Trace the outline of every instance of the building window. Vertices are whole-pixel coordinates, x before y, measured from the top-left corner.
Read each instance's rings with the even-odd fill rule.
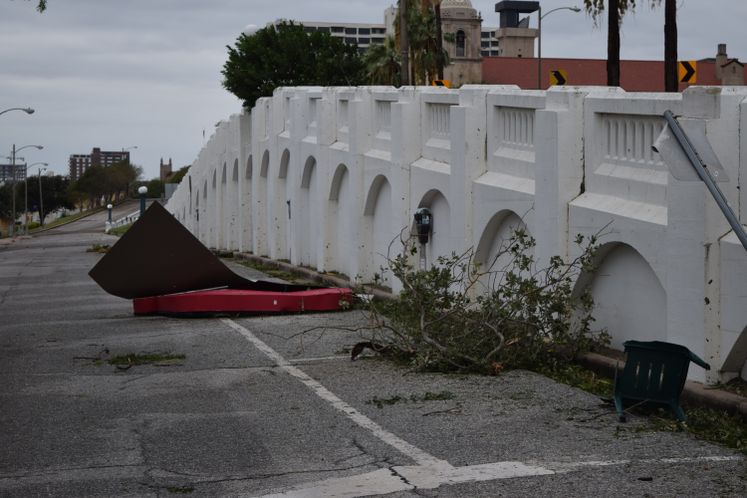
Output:
[[[342,33],[344,32],[344,28],[339,26],[335,26],[331,27],[331,32],[334,33]]]
[[[358,34],[361,35],[367,35],[371,34],[371,32],[370,28],[359,28],[358,30]]]
[[[357,34],[357,28],[346,28],[345,31],[346,34],[353,34],[353,35]]]
[[[359,37],[358,40],[358,44],[370,44],[371,39],[367,37]]]
[[[466,45],[466,36],[463,30],[459,30],[456,34],[456,57],[465,57]]]

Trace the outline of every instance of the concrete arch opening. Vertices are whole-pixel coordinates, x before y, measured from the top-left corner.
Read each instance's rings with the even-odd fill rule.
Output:
[[[216,247],[220,249],[227,249],[228,230],[227,229],[228,221],[226,215],[228,208],[229,195],[227,191],[227,163],[224,162],[221,169],[220,181],[220,185],[216,190],[216,197],[215,201],[216,209],[216,235]]]
[[[731,377],[740,376],[742,379],[747,380],[747,327],[745,327],[728,353],[724,362],[721,368],[721,371]]]
[[[198,239],[202,240],[202,235],[200,229],[200,221],[201,217],[200,208],[200,193],[199,188],[196,192],[194,204],[194,213],[193,217],[194,223],[194,233]]]
[[[265,150],[262,155],[259,172],[259,176],[255,183],[252,187],[252,191],[244,194],[251,197],[248,199],[246,215],[251,218],[256,235],[252,237],[253,243],[252,250],[260,255],[269,255],[268,230],[268,219],[269,215],[268,211],[268,182],[270,158],[269,150]]]
[[[349,208],[352,204],[352,193],[350,185],[350,176],[347,166],[341,163],[337,167],[333,175],[327,205],[327,213],[325,266],[351,276],[352,261],[357,252],[354,246],[354,224],[356,220],[355,211]]]
[[[606,329],[611,338],[611,347],[623,350],[623,342],[627,340],[636,340],[649,341],[654,340],[667,341],[667,319],[666,292],[655,272],[642,255],[630,245],[620,242],[610,242],[600,247],[597,254],[598,265],[596,271],[582,276],[577,284],[578,289],[589,289],[594,300],[593,316],[595,320],[592,326],[596,330]]]
[[[451,236],[451,218],[450,207],[448,201],[441,191],[437,189],[431,189],[423,196],[418,205],[418,208],[427,208],[431,211],[432,219],[432,231],[426,249],[426,263],[427,267],[432,267],[440,256],[449,256],[452,251],[450,236]],[[411,233],[416,233],[414,225],[414,221],[412,221],[413,225]]]
[[[299,204],[298,208],[291,211],[296,213],[294,234],[298,237],[297,243],[298,257],[300,264],[313,267],[318,267],[317,256],[318,252],[317,248],[319,241],[317,237],[321,230],[322,219],[318,214],[315,201],[319,201],[318,188],[315,179],[317,161],[312,155],[306,159],[303,170],[300,187]]]
[[[510,210],[503,210],[494,214],[486,225],[475,251],[475,261],[479,264],[482,271],[491,272],[480,278],[480,290],[488,293],[500,285],[506,271],[510,269],[513,258],[507,251],[513,236],[517,230],[522,230],[529,234],[526,224],[517,213]],[[528,255],[533,256],[534,252],[531,248]]]
[[[253,157],[250,154],[246,162],[243,185],[240,184],[239,163],[238,159],[235,160],[234,173],[236,185],[236,204],[240,215],[236,220],[237,227],[236,230],[239,247],[242,251],[252,251],[252,227],[253,223],[251,209]]]
[[[274,181],[274,188],[273,209],[270,215],[270,221],[268,233],[273,235],[274,241],[271,252],[271,256],[275,259],[291,259],[290,248],[288,243],[290,239],[289,232],[290,223],[289,219],[292,215],[292,208],[287,190],[287,174],[290,162],[290,151],[286,148],[282,153],[277,175]]]
[[[391,286],[391,275],[388,269],[388,260],[396,254],[389,251],[395,252],[400,250],[399,241],[395,240],[400,230],[394,226],[392,204],[392,191],[390,183],[384,175],[378,175],[372,182],[368,190],[364,211],[364,229],[363,227],[365,253],[362,263],[362,277],[368,280],[372,280],[376,274],[380,277],[379,283],[386,286]]]

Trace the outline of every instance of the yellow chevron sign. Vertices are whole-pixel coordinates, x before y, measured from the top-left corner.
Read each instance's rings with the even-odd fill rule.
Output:
[[[697,61],[678,61],[678,80],[683,83],[687,83],[692,84],[696,83],[697,79]]]
[[[561,69],[557,70],[550,70],[550,85],[565,85],[568,80],[568,73],[564,70]]]

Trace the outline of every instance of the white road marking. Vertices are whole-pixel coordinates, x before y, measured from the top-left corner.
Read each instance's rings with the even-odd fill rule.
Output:
[[[350,360],[350,355],[333,355],[335,356],[317,357],[304,358],[292,359],[288,360],[289,363],[294,364],[314,363],[319,362],[329,361]]]
[[[258,349],[276,363],[278,367],[299,380],[316,394],[364,429],[368,430],[377,438],[396,449],[417,463],[413,466],[397,466],[352,476],[328,479],[284,488],[276,493],[263,495],[262,498],[350,498],[383,494],[416,489],[434,489],[444,485],[556,474],[575,471],[584,468],[627,465],[632,463],[647,464],[674,464],[706,462],[742,461],[742,456],[710,456],[654,459],[565,462],[542,463],[498,462],[461,467],[454,467],[446,461],[437,458],[407,442],[383,428],[332,393],[321,384],[296,367],[247,329],[230,319],[222,319],[222,322],[241,334]]]
[[[407,442],[390,432],[386,430],[345,402],[301,370],[294,366],[278,353],[247,329],[234,321],[226,318],[221,321],[244,336],[248,340],[258,349],[277,364],[277,366],[299,380],[313,391],[318,396],[329,403],[347,417],[363,428],[368,430],[376,437],[399,451],[420,465],[429,466],[445,466],[452,467],[448,463],[435,457]]]

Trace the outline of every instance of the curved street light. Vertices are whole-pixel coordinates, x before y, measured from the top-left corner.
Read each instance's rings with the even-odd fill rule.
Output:
[[[582,9],[576,6],[566,6],[564,7],[560,7],[550,10],[544,14],[542,14],[542,10],[539,6],[538,15],[538,66],[537,85],[537,89],[542,89],[541,80],[542,82],[542,57],[541,53],[542,45],[542,19],[552,13],[561,10],[569,10],[575,13],[579,13]]]
[[[15,107],[13,108],[9,108],[2,111],[0,111],[0,115],[1,115],[8,112],[18,110],[18,111],[22,111],[30,115],[34,113],[36,111],[32,108],[28,107],[24,108],[19,107]]]
[[[39,206],[40,221],[40,225],[43,226],[43,208],[42,195],[41,176],[41,172],[47,170],[48,163],[44,162],[37,162],[26,166],[26,204],[25,208],[26,212],[26,222],[28,219],[28,206],[27,202],[28,198],[28,168],[38,165],[43,165],[45,168],[38,168],[38,176],[39,198],[40,205]],[[28,223],[26,223],[25,228],[25,234],[28,235]]]
[[[17,152],[27,148],[35,148],[39,150],[43,149],[44,146],[32,144],[25,145],[17,148],[15,144],[13,144],[12,149],[11,161],[12,193],[12,221],[9,233],[10,237],[15,235],[16,205],[16,194],[15,190],[17,173],[15,164]],[[24,223],[26,220],[24,216]]]

